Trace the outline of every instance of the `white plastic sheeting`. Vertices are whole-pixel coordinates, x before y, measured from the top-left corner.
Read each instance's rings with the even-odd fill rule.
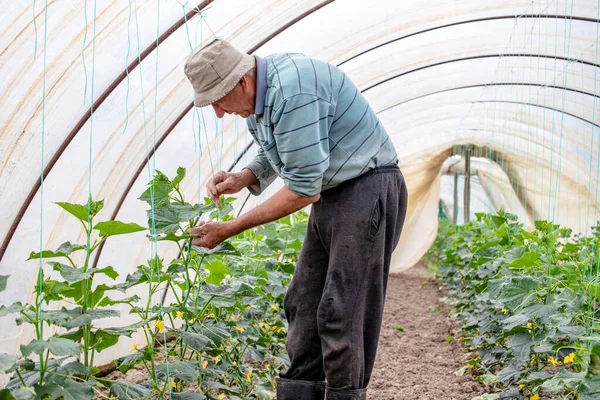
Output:
[[[0,273],[11,275],[9,287],[0,294],[0,304],[32,300],[38,263],[24,261],[30,251],[45,248],[54,249],[64,241],[81,242],[83,236],[79,224],[51,202],[64,201],[84,203],[90,191],[95,199],[105,198],[106,205],[98,220],[115,219],[146,224],[145,206],[137,199],[155,168],[172,176],[179,165],[189,169],[184,189],[187,199],[199,199],[214,170],[243,167],[255,152],[243,121],[228,117],[218,122],[211,109],[188,109],[193,95],[181,67],[190,50],[216,34],[228,39],[242,49],[264,55],[276,52],[301,52],[339,65],[367,96],[395,143],[410,193],[409,211],[401,243],[393,259],[394,272],[414,265],[435,238],[439,199],[452,206],[452,179],[441,175],[461,172],[459,163],[449,167],[456,146],[473,145],[495,161],[474,158],[471,172],[477,175],[472,210],[501,208],[519,214],[528,225],[535,218],[549,218],[584,232],[598,216],[598,144],[600,140],[600,77],[598,47],[598,0],[509,0],[487,4],[473,0],[356,1],[220,0],[202,2],[204,12],[182,25],[176,24],[197,2],[187,2],[184,8],[175,0],[88,1],[86,10],[81,2],[49,1],[46,26],[44,2],[0,0],[0,94],[0,221]],[[150,247],[144,233],[109,240],[99,256],[99,266],[111,265],[123,276],[150,257]],[[30,330],[5,323],[0,352],[12,352],[32,338]],[[166,38],[120,81],[115,79],[163,34]],[[99,364],[125,353],[132,343],[122,339],[115,351],[97,358]],[[42,171],[55,157],[56,161],[45,177],[43,191],[34,189]],[[250,198],[245,207],[251,207],[279,188],[279,181],[260,198]],[[104,91],[108,94],[89,118],[81,120]],[[160,244],[159,256],[174,257],[175,248]],[[131,317],[123,313],[119,325],[126,325]],[[239,207],[247,196],[240,195]]]

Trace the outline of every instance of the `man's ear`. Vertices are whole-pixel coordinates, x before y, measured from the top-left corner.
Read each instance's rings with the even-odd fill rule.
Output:
[[[240,79],[239,83],[244,92],[245,92],[248,90],[249,84],[249,80],[247,76],[245,75]]]

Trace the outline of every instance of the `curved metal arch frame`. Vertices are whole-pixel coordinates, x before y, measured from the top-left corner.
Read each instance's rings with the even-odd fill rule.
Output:
[[[463,57],[439,62],[426,65],[399,73],[390,77],[386,78],[367,87],[361,91],[364,92],[395,79],[415,72],[438,66],[456,62],[490,58],[515,57],[524,57],[548,59],[565,61],[566,62],[575,62],[594,67],[600,69],[600,64],[588,61],[558,56],[552,56],[539,54],[517,53],[506,53],[504,54],[488,54],[476,56]]]
[[[595,127],[600,129],[600,125],[597,124],[585,118],[555,108],[528,102],[513,101],[503,100],[476,100],[468,103],[477,104],[492,103],[524,105],[533,107],[537,107],[564,114],[587,123]],[[439,94],[453,91],[468,88],[468,87],[460,87],[437,92],[432,93],[424,96],[420,96],[416,98],[401,102],[386,108],[378,113],[379,114],[392,109],[396,107],[410,102],[422,98]],[[480,86],[484,86],[482,85],[478,85],[474,87]],[[599,98],[600,96],[594,96]]]
[[[511,19],[543,19],[554,19],[571,20],[583,22],[600,23],[600,20],[585,17],[550,14],[540,14],[538,15],[530,14],[518,16],[512,15],[507,15],[492,17],[474,19],[456,22],[442,25],[415,32],[398,37],[372,47],[352,56],[337,64],[338,67],[358,57],[382,47],[398,41],[422,34],[441,29],[473,23],[482,22]]]
[[[378,111],[378,114],[400,105],[413,101],[427,97],[457,90],[498,86],[526,86],[564,90],[575,93],[582,94],[600,99],[600,94],[598,95],[588,92],[567,87],[528,83],[515,83],[505,82],[507,83],[483,84],[478,84],[455,87],[425,94],[394,104]]]

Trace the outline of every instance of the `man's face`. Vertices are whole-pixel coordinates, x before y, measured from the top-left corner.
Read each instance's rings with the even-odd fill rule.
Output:
[[[216,102],[212,104],[212,106],[218,118],[222,118],[226,114],[232,114],[241,116],[242,118],[246,118],[253,114],[254,114],[254,94],[249,93],[248,86],[246,79],[242,77],[242,80],[235,86],[233,90],[224,97]]]

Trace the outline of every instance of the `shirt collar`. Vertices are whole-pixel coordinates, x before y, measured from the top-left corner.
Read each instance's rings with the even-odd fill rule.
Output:
[[[256,95],[255,102],[255,115],[261,115],[264,113],[265,103],[267,88],[267,62],[265,59],[255,55],[257,67]]]

